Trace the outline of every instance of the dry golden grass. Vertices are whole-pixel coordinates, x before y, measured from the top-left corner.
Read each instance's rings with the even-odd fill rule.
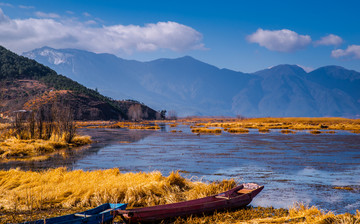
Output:
[[[337,189],[344,190],[353,191],[354,189],[354,188],[347,186],[336,186],[338,187],[333,187],[333,189]]]
[[[245,134],[249,133],[249,129],[241,128],[229,128],[226,130],[230,133],[237,134]]]
[[[282,132],[280,133],[285,134],[295,134],[296,132],[291,130],[285,129],[280,131]]]
[[[92,128],[100,126],[105,126],[110,125],[115,123],[111,121],[77,121],[76,124],[76,126],[80,128],[83,127]]]
[[[222,132],[222,130],[217,128],[218,129],[204,128],[193,128],[190,130],[194,133],[207,134],[221,134]]]
[[[322,131],[316,130],[311,130],[310,133],[316,135],[323,133]]]
[[[335,134],[337,132],[333,131],[325,131],[325,133],[330,134]]]
[[[91,137],[89,136],[84,136],[76,135],[73,139],[71,145],[72,146],[80,146],[90,144],[92,143]]]
[[[90,136],[75,136],[72,143],[67,143],[64,139],[64,137],[57,137],[53,136],[50,140],[37,139],[27,140],[22,140],[15,138],[10,138],[0,142],[0,157],[2,161],[17,160],[38,160],[47,159],[47,154],[53,153],[59,150],[69,148],[76,147],[92,143]]]
[[[97,126],[100,128],[125,128],[130,129],[147,130],[159,130],[160,128],[160,127],[156,122],[152,123],[151,123],[147,121],[142,121],[144,122],[118,122],[113,124],[102,126]]]
[[[258,131],[260,133],[269,133],[270,131],[270,129],[266,128],[259,128]]]
[[[12,125],[9,123],[0,123],[0,130],[6,129],[10,127]]]
[[[177,172],[173,172],[167,178],[159,172],[143,173],[120,173],[118,169],[87,171],[78,170],[74,171],[67,171],[64,167],[40,172],[16,170],[0,171],[0,198],[1,212],[0,223],[7,223],[22,222],[26,220],[34,220],[46,217],[68,214],[93,207],[106,202],[118,203],[120,202],[129,203],[129,207],[146,206],[171,203],[209,196],[230,189],[236,185],[235,181],[230,180],[214,183],[193,182],[184,178]],[[233,211],[215,212],[214,214],[194,216],[174,219],[170,223],[188,223],[192,224],[203,223],[360,223],[360,213],[335,215],[330,212],[326,213],[315,207],[308,207],[300,203],[288,210],[284,209],[264,208],[260,207],[256,208],[249,207]]]
[[[176,220],[175,224],[185,223],[200,224],[200,223],[239,224],[263,224],[276,223],[280,224],[285,223],[293,223],[312,224],[316,223],[321,224],[356,224],[360,222],[360,214],[359,210],[355,215],[346,213],[346,214],[335,215],[331,212],[327,213],[315,207],[309,207],[302,204],[297,204],[288,210],[284,209],[264,208],[261,207],[244,209],[232,212],[226,212],[216,213],[210,216],[196,217],[192,217],[185,219],[180,219]]]
[[[172,123],[168,125],[171,127],[177,127],[178,125],[178,123]]]
[[[330,130],[348,130],[354,133],[360,133],[360,119],[332,118],[250,118],[246,119],[226,118],[200,118],[190,118],[178,120],[178,122],[190,124],[195,127],[197,126],[204,127],[221,127],[225,129],[236,128],[257,129],[262,130],[281,129],[304,130],[321,130],[325,129]]]
[[[209,129],[214,128],[222,128],[226,131],[236,128],[249,129],[258,129],[260,133],[267,133],[271,131],[271,129],[282,129],[303,130],[321,130],[325,133],[333,133],[333,130],[347,130],[353,133],[360,133],[360,119],[350,119],[333,117],[327,118],[299,118],[295,117],[291,118],[245,118],[237,119],[239,118],[207,117],[194,117],[192,118],[188,118],[176,120],[163,120],[153,121],[131,122],[116,122],[118,123],[97,121],[89,122],[79,122],[77,123],[79,127],[97,128],[95,127],[104,128],[117,128],[140,129],[159,129],[158,123],[166,123],[171,127],[175,127],[179,124],[188,125],[192,128],[205,128]],[[209,133],[212,131],[208,132],[204,131],[204,133]]]
[[[8,210],[30,210],[35,209],[85,207],[96,206],[103,203],[110,202],[114,203],[119,202],[129,203],[129,207],[138,206],[147,206],[170,203],[202,197],[214,194],[232,188],[237,184],[232,180],[217,183],[207,184],[200,182],[192,182],[180,176],[179,172],[173,172],[167,177],[162,176],[160,172],[142,173],[120,173],[118,169],[87,171],[78,170],[74,171],[67,171],[64,167],[41,172],[13,170],[5,171],[0,171],[0,203],[2,207]]]

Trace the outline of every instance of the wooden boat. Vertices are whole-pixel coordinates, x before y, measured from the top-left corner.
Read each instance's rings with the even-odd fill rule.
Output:
[[[76,224],[80,224],[84,223],[91,224],[108,223],[112,223],[113,220],[115,216],[114,211],[120,210],[126,208],[127,204],[113,204],[107,203],[99,206],[95,208],[82,212],[72,214],[63,216],[56,217],[47,219],[28,222],[24,222],[30,224],[71,224],[69,223]]]
[[[183,202],[147,207],[123,210],[117,210],[115,213],[120,215],[126,223],[134,223],[138,222],[145,223],[153,223],[168,218],[180,216],[184,216],[194,214],[199,214],[227,209],[231,209],[243,207],[249,204],[252,200],[264,187],[251,183],[247,183],[236,187],[228,191],[215,195],[198,199]]]

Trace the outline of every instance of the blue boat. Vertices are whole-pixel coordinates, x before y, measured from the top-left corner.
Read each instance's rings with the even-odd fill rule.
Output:
[[[27,224],[71,224],[69,223],[76,224],[80,224],[85,223],[89,224],[112,223],[112,222],[116,215],[114,211],[119,210],[123,210],[126,208],[127,204],[115,204],[107,203],[99,206],[95,208],[85,211],[68,215],[51,218],[47,219],[39,220],[35,221],[25,222]]]

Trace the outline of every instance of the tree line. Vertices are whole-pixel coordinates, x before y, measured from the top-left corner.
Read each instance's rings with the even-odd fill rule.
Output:
[[[15,111],[14,117],[9,131],[8,132],[9,137],[13,136],[19,139],[28,139],[59,140],[63,140],[67,142],[67,143],[71,143],[76,133],[76,126],[74,120],[73,113],[70,108],[71,107],[58,103],[52,104],[46,104],[41,106],[37,109],[32,111]]]

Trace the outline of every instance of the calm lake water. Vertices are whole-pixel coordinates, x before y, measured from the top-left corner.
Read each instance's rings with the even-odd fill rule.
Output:
[[[112,168],[116,167],[125,172],[150,171],[159,170],[166,176],[172,171],[181,170],[183,176],[197,180],[210,181],[234,178],[240,182],[254,182],[265,186],[264,190],[250,203],[254,206],[269,206],[289,208],[295,202],[303,202],[310,205],[315,205],[324,210],[331,210],[337,213],[349,212],[354,214],[356,209],[360,209],[360,135],[350,133],[346,131],[338,131],[334,134],[327,134],[313,135],[303,131],[288,135],[282,134],[278,131],[272,131],[266,134],[259,134],[257,130],[251,130],[249,134],[234,135],[225,132],[221,135],[196,135],[190,132],[189,127],[180,125],[174,129],[164,125],[161,131],[114,129],[83,129],[79,131],[92,136],[99,142],[77,152],[71,152],[48,161],[39,163],[15,164],[2,164],[0,168],[19,167],[36,170],[51,167],[66,166],[72,169],[79,169],[88,170]],[[353,190],[332,189],[339,186],[351,186]],[[182,130],[182,133],[171,133],[169,129]]]

